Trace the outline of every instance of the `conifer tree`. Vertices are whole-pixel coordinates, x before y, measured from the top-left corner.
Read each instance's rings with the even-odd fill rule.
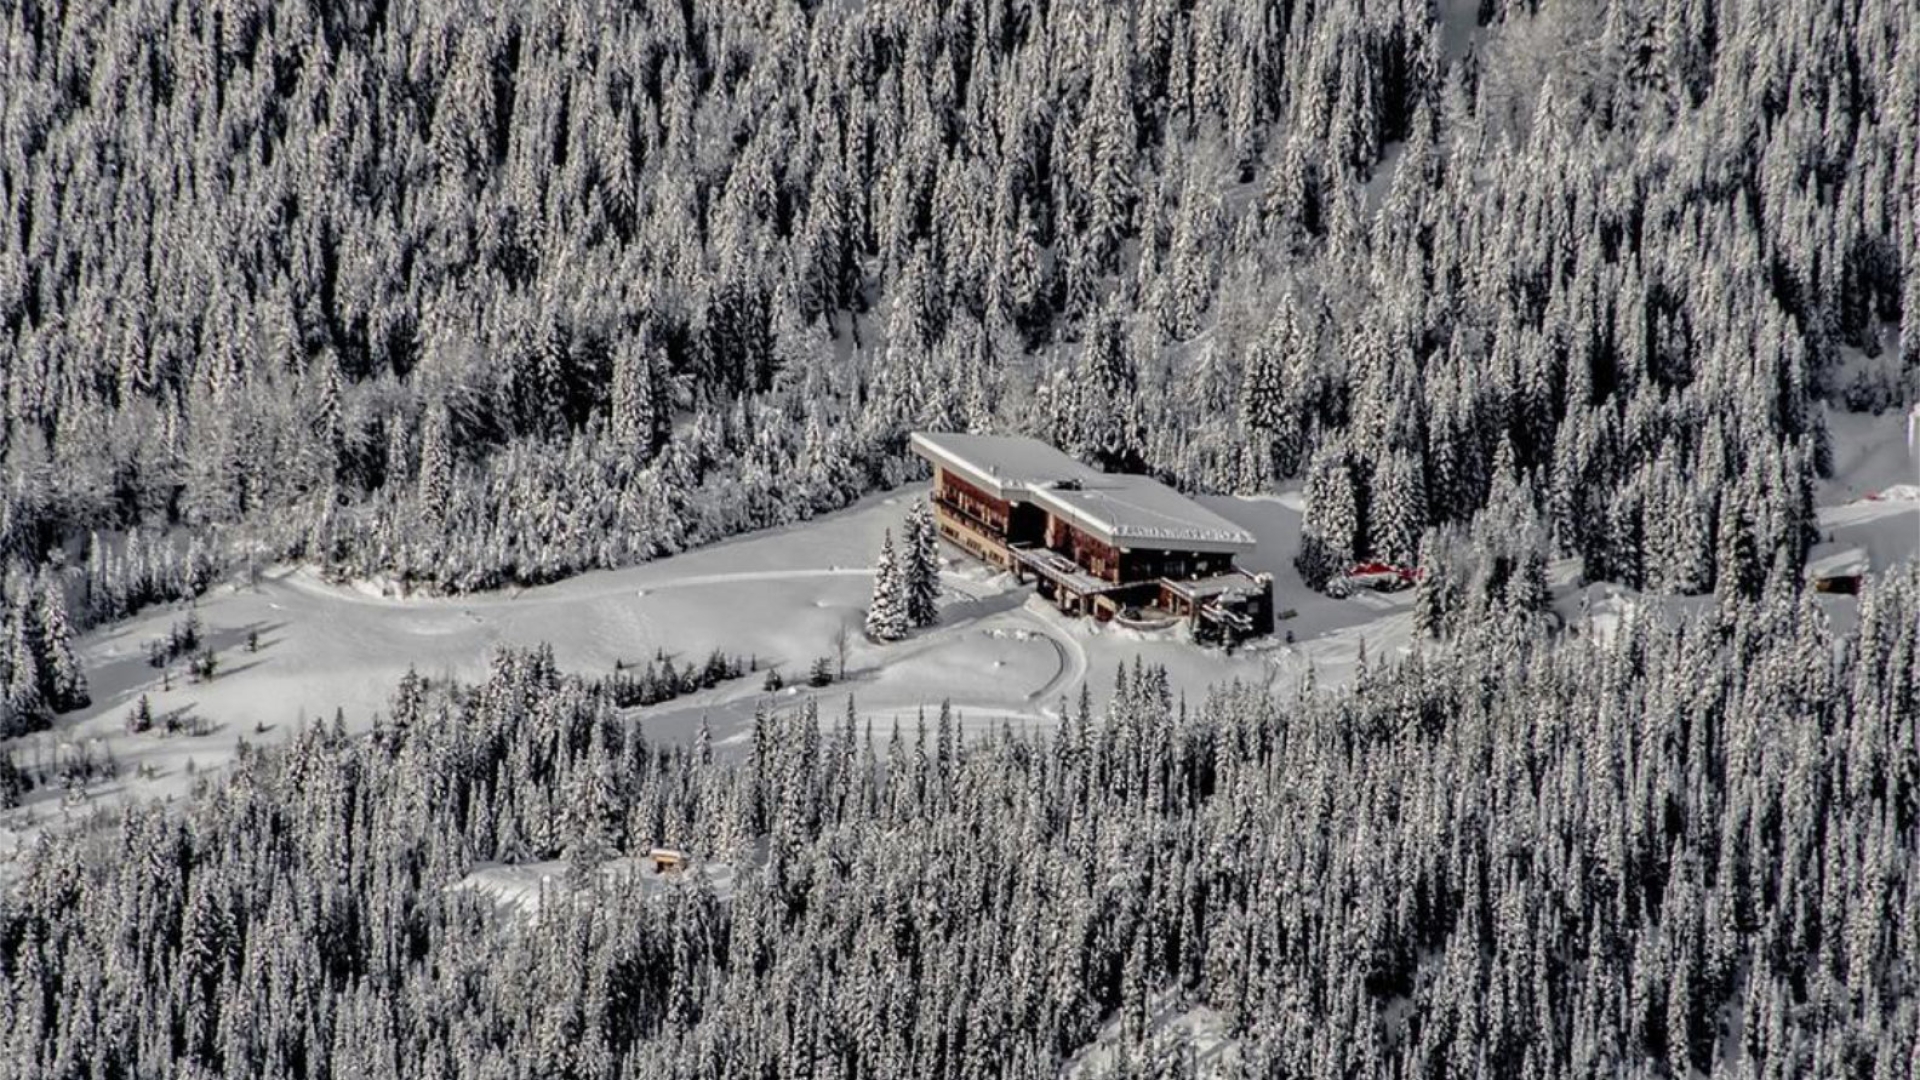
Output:
[[[11,753],[0,750],[0,811],[18,806],[29,787],[28,778],[14,762]],[[6,731],[5,716],[0,716],[0,731]],[[0,710],[4,710],[4,704],[0,702]]]
[[[612,429],[617,445],[638,464],[644,463],[652,448],[655,419],[650,357],[639,342],[621,350],[615,357],[611,399]]]
[[[1405,567],[1413,564],[1419,539],[1427,523],[1427,512],[1424,480],[1416,459],[1404,451],[1394,450],[1381,457],[1375,467],[1368,504],[1371,516],[1367,532],[1372,555],[1394,566]]]
[[[1331,442],[1317,450],[1309,467],[1305,491],[1300,548],[1295,561],[1304,581],[1312,588],[1322,588],[1334,576],[1345,571],[1355,557],[1359,532],[1358,512],[1353,482],[1344,444]]]
[[[444,520],[447,502],[452,492],[453,458],[448,410],[444,404],[437,403],[428,409],[422,429],[417,482],[418,505],[425,520],[437,524]]]
[[[45,700],[56,713],[85,707],[91,702],[86,677],[72,646],[73,632],[65,601],[64,590],[57,578],[49,578],[42,590],[39,614],[40,643],[44,660]]]
[[[1455,598],[1449,554],[1437,530],[1428,529],[1422,536],[1417,557],[1417,577],[1413,593],[1412,612],[1415,629],[1429,637],[1439,637],[1446,633]]]
[[[18,735],[43,727],[46,722],[46,703],[43,694],[44,684],[27,606],[16,608],[7,649],[7,677],[4,688],[6,705],[12,720],[10,735]]]
[[[883,642],[897,641],[905,637],[909,626],[906,570],[897,556],[890,529],[885,532],[876,568],[874,589],[865,622],[866,633],[872,640]]]
[[[906,550],[904,557],[906,584],[905,588],[907,621],[912,627],[932,626],[938,619],[937,602],[940,589],[939,579],[938,532],[926,500],[916,500],[909,514],[904,534]]]
[[[338,478],[345,449],[345,432],[343,410],[344,385],[338,365],[329,354],[321,359],[312,426],[312,432],[315,443],[315,458],[312,464],[311,482],[320,487],[328,486]]]
[[[141,734],[150,731],[155,723],[149,696],[143,693],[129,712],[126,721],[126,730],[131,734]]]

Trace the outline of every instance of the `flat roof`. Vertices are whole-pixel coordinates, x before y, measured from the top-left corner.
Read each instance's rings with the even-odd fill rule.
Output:
[[[911,435],[911,446],[920,456],[964,474],[975,483],[994,490],[999,497],[1017,495],[1062,481],[1097,479],[1105,475],[1041,440],[1026,437],[917,432]]]
[[[1251,534],[1157,480],[1143,475],[1102,473],[1040,440],[1027,437],[917,432],[910,437],[913,449],[922,457],[957,472],[1002,498],[1027,498],[1117,547],[1212,552],[1251,551],[1257,544]]]
[[[1261,587],[1261,580],[1249,572],[1237,569],[1228,573],[1189,581],[1182,581],[1169,578],[1165,580],[1165,585],[1176,593],[1192,600],[1204,600],[1233,591],[1257,589]]]
[[[1118,547],[1210,552],[1238,552],[1252,550],[1257,543],[1251,534],[1164,484],[1149,477],[1126,474],[1100,474],[1076,487],[1055,486],[1033,490],[1033,500],[1087,531],[1100,535]]]

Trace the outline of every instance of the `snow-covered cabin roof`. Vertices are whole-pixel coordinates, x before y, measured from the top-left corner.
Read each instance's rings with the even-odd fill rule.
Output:
[[[1145,476],[1125,474],[1099,474],[1074,486],[1053,486],[1033,490],[1032,499],[1060,517],[1120,548],[1209,552],[1240,552],[1252,550],[1257,542],[1251,534],[1162,483]]]
[[[1262,578],[1239,568],[1226,573],[1185,581],[1166,578],[1164,585],[1178,595],[1197,602],[1206,600],[1232,592],[1249,592],[1262,589],[1270,582],[1270,578]]]
[[[1040,440],[1024,437],[919,432],[910,436],[914,452],[1006,500],[1030,500],[1118,548],[1239,553],[1256,547],[1253,535],[1149,476],[1102,473]]]
[[[960,475],[1003,499],[1021,498],[1032,490],[1065,481],[1096,480],[1104,475],[1043,441],[1026,437],[917,432],[911,435],[911,447],[922,457]]]

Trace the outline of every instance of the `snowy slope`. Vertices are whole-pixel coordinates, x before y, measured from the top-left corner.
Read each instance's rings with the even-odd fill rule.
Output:
[[[482,863],[448,889],[455,891],[469,891],[492,900],[500,911],[537,921],[542,905],[549,899],[576,890],[569,864],[562,859],[518,864]],[[723,901],[732,897],[736,876],[734,868],[723,861],[701,865],[680,873],[658,873],[646,859],[620,856],[600,864],[593,872],[601,887],[613,889],[630,901],[661,895],[671,888],[690,888],[702,883]]]
[[[40,825],[136,793],[170,796],[186,792],[195,773],[228,760],[240,739],[269,744],[341,710],[349,729],[365,729],[410,665],[431,679],[478,679],[499,646],[551,643],[564,670],[607,674],[618,660],[641,664],[661,649],[685,663],[717,649],[778,667],[791,679],[846,640],[848,680],[823,692],[823,711],[837,715],[849,693],[880,727],[950,699],[968,727],[1050,725],[1086,685],[1103,700],[1118,666],[1139,660],[1168,667],[1175,688],[1193,695],[1230,680],[1287,689],[1311,667],[1322,686],[1342,680],[1364,650],[1376,657],[1403,654],[1411,641],[1410,597],[1366,594],[1339,601],[1304,589],[1290,562],[1299,540],[1299,492],[1254,498],[1200,497],[1200,504],[1257,537],[1258,547],[1241,562],[1276,578],[1277,638],[1232,653],[1193,646],[1179,631],[1148,634],[1069,618],[951,548],[940,625],[894,645],[872,646],[859,633],[880,538],[927,489],[915,485],[868,499],[847,511],[628,569],[593,573],[541,588],[450,598],[396,599],[324,582],[302,568],[277,568],[254,587],[222,585],[198,609],[223,666],[211,685],[190,685],[177,673],[169,690],[145,660],[145,643],[166,633],[181,612],[160,609],[90,635],[80,642],[96,702],[13,748],[22,762],[53,756],[61,745],[89,744],[116,757],[122,775],[63,808],[59,791],[36,791],[25,809],[0,816],[0,861]],[[1868,417],[1833,413],[1835,475],[1821,486],[1819,565],[1886,567],[1920,553],[1920,496],[1902,414]],[[686,739],[705,721],[723,748],[743,739],[756,707],[797,707],[810,692],[796,687],[768,696],[757,673],[705,692],[635,712],[651,738]],[[149,694],[156,714],[200,718],[211,730],[203,736],[127,735],[122,720],[141,693]],[[1586,590],[1597,630],[1605,630],[1635,597],[1599,584]],[[1568,623],[1578,618],[1577,565],[1555,566],[1556,608]],[[251,630],[261,637],[258,654],[241,645]],[[1825,599],[1844,618],[1850,597]]]
[[[1138,1067],[1167,1070],[1158,1075],[1191,1075],[1202,1080],[1234,1076],[1241,1054],[1240,1041],[1226,1034],[1224,1020],[1213,1010],[1204,1006],[1182,1007],[1172,994],[1155,995],[1147,1010],[1145,1037],[1138,1045],[1128,1045],[1119,1017],[1110,1018],[1093,1042],[1071,1058],[1061,1071],[1062,1080],[1095,1080],[1108,1075],[1139,1075]]]
[[[1820,485],[1818,519],[1821,541],[1810,555],[1809,573],[1868,573],[1920,557],[1920,460],[1909,443],[1908,415],[1896,410],[1875,416],[1828,411],[1827,422],[1833,445],[1833,476]]]
[[[302,568],[278,567],[254,586],[222,585],[197,608],[222,667],[211,684],[191,685],[176,671],[169,690],[146,661],[146,642],[164,635],[182,611],[161,609],[86,636],[79,645],[96,700],[90,708],[60,718],[54,731],[24,739],[17,757],[52,756],[61,744],[89,744],[119,760],[121,778],[88,791],[85,803],[62,809],[57,791],[35,792],[24,810],[0,817],[0,861],[41,823],[138,793],[170,797],[188,791],[196,773],[228,761],[240,740],[269,745],[340,710],[350,731],[367,728],[409,666],[434,680],[481,678],[498,646],[550,643],[563,670],[605,674],[619,661],[642,663],[663,648],[679,662],[698,661],[714,650],[753,657],[794,679],[846,637],[848,680],[822,692],[822,711],[837,716],[849,693],[879,728],[950,699],[968,727],[1051,725],[1086,685],[1103,701],[1120,665],[1141,661],[1168,666],[1175,688],[1196,695],[1229,680],[1283,688],[1314,666],[1321,683],[1339,680],[1361,653],[1404,648],[1411,632],[1405,596],[1333,600],[1304,590],[1290,562],[1300,532],[1297,494],[1258,499],[1204,497],[1201,504],[1257,537],[1259,547],[1244,564],[1276,575],[1276,609],[1299,611],[1279,626],[1298,642],[1271,641],[1230,654],[1193,645],[1179,630],[1150,634],[1064,617],[1025,588],[948,548],[941,625],[896,644],[876,647],[859,634],[882,530],[895,528],[924,485],[869,498],[847,511],[628,569],[593,573],[545,587],[452,598],[383,598],[376,589],[331,585]],[[743,740],[757,706],[796,707],[812,692],[795,686],[768,696],[757,673],[699,694],[635,711],[651,738],[688,739],[705,720],[722,748]],[[211,729],[203,736],[127,735],[123,717],[144,692],[157,714],[199,718]],[[260,636],[257,654],[242,644],[251,630]]]

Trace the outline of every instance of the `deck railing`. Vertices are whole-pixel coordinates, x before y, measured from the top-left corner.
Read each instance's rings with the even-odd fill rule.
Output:
[[[1005,543],[1005,529],[994,525],[955,501],[942,497],[937,492],[933,500],[937,507],[943,509],[972,527],[975,532],[980,533],[983,537],[999,543]]]

